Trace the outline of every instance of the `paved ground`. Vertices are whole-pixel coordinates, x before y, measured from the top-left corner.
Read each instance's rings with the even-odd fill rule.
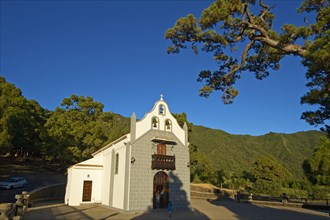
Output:
[[[219,201],[191,200],[191,210],[187,211],[181,211],[175,210],[171,219],[194,220],[204,220],[208,219],[221,220],[245,219],[250,220],[273,220],[277,219],[292,220],[320,220],[325,219],[330,220],[329,213],[304,209],[298,208],[285,208],[265,206],[261,206],[246,204],[238,204],[231,201]],[[31,220],[65,219],[76,220],[93,219],[105,220],[108,219],[118,219],[122,220],[129,219],[139,220],[146,219],[150,219],[154,220],[161,219],[170,219],[167,214],[166,210],[157,210],[149,212],[121,212],[117,210],[111,209],[105,206],[92,204],[75,207],[67,206],[61,203],[53,203],[51,204],[42,204],[38,207],[30,208],[25,217],[26,220]],[[0,180],[7,178],[14,175],[19,175],[25,177],[28,181],[28,187],[11,190],[0,190],[0,202],[15,202],[14,195],[20,193],[24,190],[29,191],[43,186],[66,181],[66,176],[62,175],[46,170],[27,161],[23,161],[10,158],[4,158],[0,157]]]
[[[228,201],[210,201],[193,199],[191,202],[192,210],[186,211],[182,211],[174,210],[172,218],[170,218],[165,210],[156,210],[149,212],[122,212],[100,205],[93,204],[76,207],[72,207],[61,204],[44,204],[38,207],[32,208],[26,213],[25,220],[52,219],[68,219],[72,220],[97,219],[101,220],[112,219],[122,220],[131,219],[137,220],[148,219],[156,220],[167,219],[202,220],[212,219],[217,220],[233,220],[237,219],[256,220],[275,220],[279,219],[284,220],[330,220],[329,214],[330,213],[299,208],[285,208],[281,207],[259,206],[241,203],[240,204]]]
[[[21,176],[27,179],[27,185],[26,187],[9,190],[0,189],[0,203],[4,203],[8,202],[12,203],[16,201],[15,196],[16,194],[20,194],[24,191],[28,191],[30,192],[41,187],[50,185],[58,183],[66,183],[66,175],[56,173],[52,171],[46,169],[40,166],[35,165],[32,161],[26,161],[21,158],[5,157],[0,157],[0,181],[4,180],[12,176]]]

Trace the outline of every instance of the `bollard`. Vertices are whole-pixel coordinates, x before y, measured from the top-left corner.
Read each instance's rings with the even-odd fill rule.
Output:
[[[16,193],[15,198],[17,201],[15,202],[16,206],[16,208],[15,215],[18,216],[22,216],[23,214],[23,204],[22,199],[23,201],[23,195],[21,194],[17,194]]]
[[[249,201],[252,201],[253,199],[253,194],[251,193],[248,198]]]
[[[282,193],[282,198],[281,199],[282,203],[288,203],[288,198],[286,194],[287,193]]]
[[[0,219],[10,219],[12,218],[11,213],[12,212],[10,212],[13,206],[13,204],[11,203],[1,203],[0,206]]]
[[[29,196],[30,196],[27,191],[22,191],[23,201],[22,199],[23,205],[23,212],[25,212],[27,210],[29,202]]]
[[[23,195],[21,194],[17,194],[16,193],[15,198],[17,201],[15,202],[17,206],[18,205],[22,205],[23,203],[22,204]]]

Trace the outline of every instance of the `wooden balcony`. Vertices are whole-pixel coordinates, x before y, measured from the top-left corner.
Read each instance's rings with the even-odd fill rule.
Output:
[[[152,154],[152,163],[151,168],[154,169],[171,170],[175,170],[175,156],[162,155],[158,154],[154,154],[153,156]]]

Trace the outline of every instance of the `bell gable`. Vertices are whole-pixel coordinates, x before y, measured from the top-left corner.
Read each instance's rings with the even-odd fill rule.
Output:
[[[186,130],[182,129],[175,118],[171,113],[167,104],[163,99],[162,95],[160,100],[156,101],[151,111],[145,114],[143,118],[135,123],[132,123],[136,125],[135,129],[131,127],[131,136],[135,130],[135,138],[137,139],[143,135],[150,130],[156,130],[168,132],[172,132],[180,141],[182,143],[186,145]]]

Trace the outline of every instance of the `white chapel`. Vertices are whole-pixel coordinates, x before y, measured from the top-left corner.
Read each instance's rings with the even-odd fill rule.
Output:
[[[160,207],[167,208],[167,204],[170,200],[176,209],[184,209],[189,207],[190,203],[190,179],[188,137],[188,129],[186,123],[182,129],[171,113],[167,104],[162,97],[156,102],[151,110],[141,119],[137,121],[135,113],[132,114],[130,128],[130,132],[95,152],[90,159],[74,165],[68,168],[68,175],[65,198],[65,203],[71,206],[78,206],[84,203],[98,203],[126,211],[141,210],[148,210],[156,208],[156,193],[161,191]]]

